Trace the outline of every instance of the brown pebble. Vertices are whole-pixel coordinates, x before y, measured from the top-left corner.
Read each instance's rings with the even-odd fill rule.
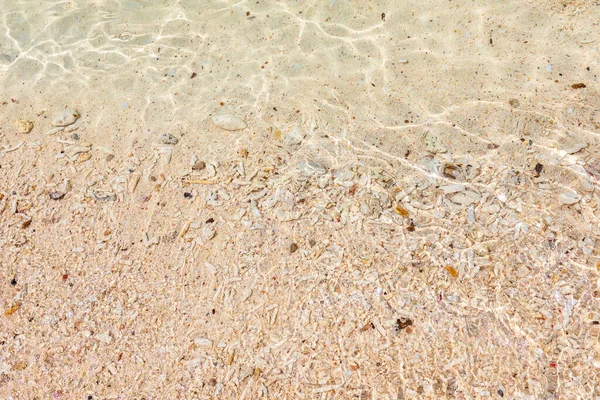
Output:
[[[574,89],[579,89],[586,88],[586,85],[583,83],[575,83],[577,84],[573,84],[570,86]]]
[[[361,328],[362,333],[370,329],[375,329],[374,323],[370,322],[366,324]]]
[[[517,108],[521,105],[520,104],[519,100],[515,99],[510,99],[509,102],[510,106],[515,107],[513,108]]]
[[[312,248],[316,243],[316,241],[314,239],[310,239],[309,242],[309,244]]]
[[[499,146],[499,145],[491,143],[490,142],[487,146],[487,148],[491,150],[493,149],[497,149]]]
[[[396,324],[396,328],[398,332],[409,327],[413,325],[413,321],[409,318],[405,318],[401,317],[402,318],[397,319]]]
[[[31,225],[32,221],[31,219],[24,221],[21,226],[22,229],[26,229],[27,228]]]
[[[199,162],[198,162],[192,167],[192,171],[193,170],[197,171],[204,170],[206,166],[205,162],[201,161]]]
[[[292,243],[290,246],[290,253],[293,253],[297,251],[299,247],[298,246],[296,243]]]
[[[193,72],[191,76],[191,79],[195,78],[197,75],[197,73]]]
[[[538,176],[542,171],[543,169],[543,165],[539,163],[537,163],[535,167],[535,170]]]

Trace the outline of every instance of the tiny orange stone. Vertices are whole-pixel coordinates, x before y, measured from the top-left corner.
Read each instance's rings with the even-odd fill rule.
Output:
[[[19,303],[16,304],[12,306],[12,307],[5,311],[5,315],[8,316],[12,315],[13,314],[20,308],[21,304]]]
[[[409,211],[404,208],[400,206],[396,206],[395,209],[396,213],[405,218],[409,216]]]
[[[449,274],[456,278],[460,275],[459,274],[457,270],[451,266],[447,266],[445,267]]]

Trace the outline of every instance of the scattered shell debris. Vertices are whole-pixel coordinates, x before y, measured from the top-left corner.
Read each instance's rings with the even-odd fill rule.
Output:
[[[176,9],[159,2],[124,2],[136,12],[124,12],[122,2],[95,2],[89,14],[79,2],[58,2],[46,13],[27,12],[27,2],[3,2],[0,47],[0,280],[0,398],[66,399],[495,399],[600,399],[600,189],[600,123],[596,42],[584,46],[595,16],[592,1],[539,0],[535,2],[509,1],[474,4],[412,2],[408,14],[399,2],[179,2]],[[24,117],[36,123],[29,135],[14,123]]]

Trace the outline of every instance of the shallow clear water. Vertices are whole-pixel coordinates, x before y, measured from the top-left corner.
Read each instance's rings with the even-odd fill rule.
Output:
[[[508,100],[515,97],[535,109],[557,116],[564,111],[569,84],[590,79],[598,72],[585,69],[598,64],[598,41],[597,6],[568,2],[485,2],[385,1],[369,2],[334,0],[330,1],[240,1],[105,1],[83,2],[17,1],[0,4],[0,75],[4,97],[23,97],[36,109],[79,108],[94,129],[109,131],[118,125],[125,132],[152,134],[179,128],[201,136],[211,115],[225,111],[245,116],[254,130],[295,124],[310,132],[323,131],[337,137],[392,141],[401,133],[415,139],[434,123],[458,124],[475,136],[491,135],[500,140],[509,132],[482,132],[488,128],[483,121],[467,127],[468,114],[479,114],[478,109],[496,111],[504,109]],[[443,134],[460,136],[463,130],[451,129]],[[504,116],[495,119],[495,125],[504,123]],[[383,145],[382,151],[395,153]]]

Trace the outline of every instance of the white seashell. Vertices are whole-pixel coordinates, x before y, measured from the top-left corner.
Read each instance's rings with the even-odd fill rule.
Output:
[[[574,154],[588,147],[588,144],[586,143],[577,143],[565,149],[566,153],[570,154]]]
[[[448,185],[440,187],[444,192],[444,194],[450,194],[460,192],[465,190],[465,186],[461,184],[451,184],[453,185]]]
[[[574,192],[564,192],[559,195],[559,203],[562,205],[571,205],[576,203],[580,201],[582,197],[578,194]]]
[[[69,109],[62,112],[55,117],[52,122],[52,125],[56,127],[63,127],[68,126],[74,123],[78,119],[80,115],[75,109]]]
[[[198,337],[194,339],[194,344],[197,346],[202,346],[211,347],[213,342],[209,339],[200,337]]]
[[[454,203],[463,205],[467,206],[480,201],[481,196],[477,193],[473,191],[468,190],[466,191],[457,193],[449,199]]]
[[[225,130],[231,131],[235,131],[245,129],[247,126],[247,124],[244,120],[237,116],[232,114],[222,114],[211,117],[214,124]]]

